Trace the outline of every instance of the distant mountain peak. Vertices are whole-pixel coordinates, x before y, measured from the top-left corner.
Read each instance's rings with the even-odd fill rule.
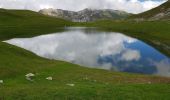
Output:
[[[43,9],[39,11],[41,13],[45,15],[51,16],[59,18],[64,18],[62,19],[70,20],[76,22],[87,22],[99,20],[108,19],[120,19],[128,17],[128,16],[132,14],[130,14],[124,11],[115,10],[109,9],[94,9],[88,8],[75,12],[76,11],[71,11],[59,9],[48,8],[50,9]]]

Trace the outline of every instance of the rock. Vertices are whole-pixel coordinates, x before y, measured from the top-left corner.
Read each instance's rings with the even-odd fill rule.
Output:
[[[148,84],[152,84],[153,83],[149,81]]]
[[[122,19],[127,17],[131,15],[132,14],[122,11],[115,10],[109,9],[102,9],[104,10],[100,9],[101,10],[97,9],[99,10],[95,9],[91,9],[87,8],[83,10],[75,12],[76,11],[71,11],[59,9],[54,9],[51,8],[47,9],[43,9],[38,12],[45,15],[52,16],[58,18],[60,18],[68,20],[75,22],[87,22],[99,20],[108,19]]]
[[[32,81],[33,81],[32,78],[36,75],[32,73],[29,73],[25,75],[27,80]]]
[[[165,13],[159,13],[155,15],[151,18],[149,19],[154,20],[158,20],[164,17],[165,15]]]
[[[2,80],[0,80],[0,84],[3,84],[4,81]]]
[[[34,77],[36,75],[32,73],[29,73],[24,76],[29,77]]]
[[[76,85],[74,84],[65,84],[72,87],[73,87]]]
[[[48,77],[45,79],[52,81],[54,79],[52,77]]]

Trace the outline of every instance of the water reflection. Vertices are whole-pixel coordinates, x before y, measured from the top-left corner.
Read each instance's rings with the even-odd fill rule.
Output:
[[[163,76],[170,76],[170,59],[153,48],[143,42],[133,38],[124,35],[120,33],[116,33],[112,32],[112,33],[98,31],[93,28],[68,28],[65,32],[57,33],[30,38],[20,38],[12,39],[4,42],[6,42],[21,47],[33,52],[38,55],[46,58],[59,60],[68,61],[77,64],[97,68],[127,72],[139,73],[150,74],[155,74]]]

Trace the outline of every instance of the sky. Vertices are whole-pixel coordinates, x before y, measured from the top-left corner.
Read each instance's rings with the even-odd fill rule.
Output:
[[[39,11],[40,9],[49,8],[61,9],[74,11],[78,11],[86,8],[99,9],[107,9],[122,10],[131,13],[140,13],[155,7],[163,3],[168,0],[0,0],[0,8],[13,9],[26,9],[35,11]]]

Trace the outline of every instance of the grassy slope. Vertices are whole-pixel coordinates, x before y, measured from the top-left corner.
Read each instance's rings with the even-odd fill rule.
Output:
[[[55,18],[51,17],[48,17],[32,11],[22,10],[8,10],[0,9],[0,40],[12,38],[17,36],[18,37],[24,37],[33,36],[37,35],[51,32],[55,32],[57,30],[56,27],[62,27],[66,25],[68,26],[72,24],[71,22],[60,19]]]
[[[167,11],[168,8],[169,10],[170,6],[170,1],[168,1],[158,7],[155,8],[143,13],[132,16],[130,17],[135,18],[147,18],[145,19],[153,17],[153,15],[159,14],[159,13]],[[169,16],[168,18],[170,18]]]
[[[0,45],[4,49],[0,49],[1,56],[0,57],[0,69],[1,67],[0,74],[0,79],[4,79],[4,85],[0,85],[0,98],[11,99],[20,99],[18,98],[27,99],[41,99],[39,98],[48,99],[52,99],[57,98],[64,99],[68,98],[74,100],[75,98],[80,99],[101,99],[103,98],[108,99],[112,98],[121,99],[129,98],[141,100],[145,98],[149,100],[150,98],[159,100],[160,98],[164,98],[168,99],[170,90],[168,84],[165,84],[170,82],[170,78],[163,78],[151,76],[136,75],[132,74],[120,73],[112,72],[101,70],[91,69],[80,67],[76,65],[71,64],[64,62],[47,60],[36,56],[31,53],[16,47],[2,43]],[[25,74],[31,72],[36,73],[36,77],[34,82],[28,82],[25,78]],[[55,79],[52,81],[48,81],[44,79],[49,76],[51,76]],[[70,87],[65,84],[71,83],[75,84],[75,87]],[[148,84],[148,82],[152,82],[152,84]],[[86,80],[85,78],[89,78]]]
[[[94,26],[99,27],[103,29],[108,31],[112,31],[121,32],[144,41],[152,45],[156,48],[169,56],[170,56],[170,25],[170,21],[144,21],[140,22],[130,21],[117,21],[103,20],[105,21],[100,21],[92,23],[77,23],[77,26],[81,25],[84,26]]]
[[[41,58],[27,51],[14,46],[12,46],[2,42],[0,42],[0,79],[4,79],[4,84],[0,84],[0,99],[12,99],[10,100],[19,99],[29,99],[27,100],[36,99],[34,100],[41,99],[74,99],[72,100],[79,99],[95,99],[99,100],[108,99],[121,99],[119,100],[130,99],[141,100],[146,99],[163,100],[170,99],[170,85],[167,83],[170,83],[170,78],[166,78],[151,76],[147,76],[115,72],[93,69],[84,68],[77,65],[59,61],[54,61]],[[72,23],[58,19],[46,17],[30,11],[15,11],[7,10],[9,11],[0,12],[0,41],[7,39],[15,37],[26,37],[33,36],[41,34],[46,34],[50,32],[58,31],[58,27],[68,26],[74,24]],[[100,24],[104,24],[109,26],[102,26],[100,27],[106,27],[113,30],[117,31],[121,30],[119,26],[125,25],[129,23],[121,23],[114,25],[111,22],[100,22]],[[25,74],[30,73],[36,73],[36,77],[34,82],[28,82],[25,78]],[[48,81],[44,79],[49,76],[51,76],[55,79],[52,81]],[[68,83],[72,83],[76,85],[73,87],[67,86]],[[92,26],[96,26],[98,24],[91,24]],[[153,84],[147,84],[151,82]],[[112,25],[114,26],[110,27]]]

